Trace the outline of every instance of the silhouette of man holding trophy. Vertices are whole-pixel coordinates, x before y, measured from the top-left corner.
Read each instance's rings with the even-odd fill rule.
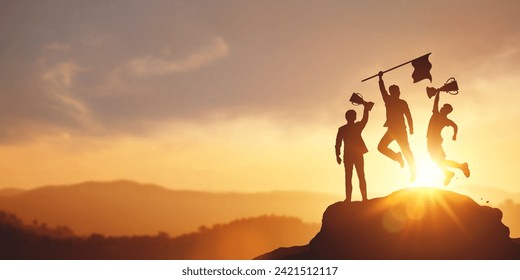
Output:
[[[460,163],[446,159],[446,155],[442,145],[443,139],[441,133],[444,127],[450,126],[453,128],[454,132],[452,139],[454,142],[457,138],[458,128],[455,122],[447,117],[453,110],[452,106],[449,104],[444,104],[442,108],[439,109],[440,91],[453,92],[458,91],[458,85],[454,78],[450,78],[443,87],[437,89],[430,87],[427,88],[427,93],[429,98],[435,96],[432,114],[428,125],[427,136],[427,146],[431,159],[440,167],[443,172],[445,177],[444,181],[444,185],[447,186],[454,175],[454,172],[448,170],[448,167],[461,169],[466,177],[470,177],[470,171],[467,163]]]
[[[353,104],[362,104],[364,107],[362,120],[356,123],[356,111],[352,110],[348,110],[345,114],[346,124],[340,127],[339,127],[336,138],[335,150],[337,163],[342,164],[341,154],[340,150],[343,142],[343,161],[345,172],[346,202],[351,202],[352,192],[352,185],[353,167],[355,167],[358,177],[360,190],[362,197],[362,201],[368,200],[367,195],[366,182],[364,170],[364,154],[368,152],[366,145],[361,135],[363,130],[368,122],[369,112],[372,108],[374,104],[373,102],[366,102],[358,93],[353,93],[350,100]]]

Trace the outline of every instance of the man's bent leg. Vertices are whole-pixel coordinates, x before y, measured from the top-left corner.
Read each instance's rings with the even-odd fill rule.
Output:
[[[445,154],[441,144],[441,142],[438,142],[430,140],[428,142],[428,151],[432,160],[436,163],[436,165],[440,168],[444,175],[444,186],[447,186],[450,182],[454,175],[455,174],[447,169],[448,163],[445,159]],[[454,164],[456,162],[452,162],[448,164],[450,164]]]
[[[406,130],[401,131],[403,132],[396,133],[395,137],[397,142],[400,147],[403,154],[408,164],[410,171],[410,180],[411,182],[415,181],[416,175],[416,165],[414,157],[412,152],[409,146],[408,137]]]
[[[455,174],[447,169],[446,160],[442,159],[444,158],[439,158],[435,160],[436,164],[439,166],[443,173],[445,178],[444,179],[444,186],[450,185],[449,184],[454,175]]]
[[[395,152],[389,148],[387,147],[389,146],[391,142],[395,140],[389,130],[384,134],[378,145],[378,151],[380,152],[391,159],[398,162],[400,164],[401,168],[404,167],[404,163],[401,154]]]
[[[444,159],[441,163],[442,165],[446,167],[450,167],[460,169],[462,169],[462,164],[459,163],[452,160],[450,160]]]
[[[452,160],[447,160],[445,159],[442,163],[442,165],[446,167],[450,167],[459,169],[463,172],[466,177],[469,177],[470,175],[469,167],[467,163],[459,163]]]

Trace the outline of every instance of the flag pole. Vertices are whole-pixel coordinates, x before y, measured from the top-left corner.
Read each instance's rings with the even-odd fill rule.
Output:
[[[401,64],[397,66],[391,68],[381,72],[385,73],[391,71],[395,69],[403,66],[414,61],[415,60],[421,57],[430,55],[431,53],[431,52],[427,54],[416,58],[409,61]],[[376,74],[374,75],[369,77],[362,80],[361,82],[363,82],[378,76],[378,74]]]

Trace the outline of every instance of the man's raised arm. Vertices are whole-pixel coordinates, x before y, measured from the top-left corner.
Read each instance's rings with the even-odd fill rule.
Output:
[[[360,122],[362,128],[363,130],[366,125],[367,124],[369,115],[368,102],[364,103],[366,104],[363,104],[364,107],[363,114],[362,118]]]
[[[437,107],[439,107],[440,91],[438,91],[435,97],[434,102],[433,108],[432,112],[435,113],[439,113],[439,108]]]
[[[381,70],[378,74],[379,80],[379,86],[381,94],[384,100],[386,101],[386,100],[389,96],[389,95],[386,89],[383,79],[382,80],[383,73]]]

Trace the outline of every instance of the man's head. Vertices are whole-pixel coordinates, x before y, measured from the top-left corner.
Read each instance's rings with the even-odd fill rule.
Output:
[[[350,124],[350,122],[354,122],[356,119],[356,111],[352,110],[348,110],[345,114],[345,118]]]
[[[447,115],[453,111],[453,107],[449,104],[444,104],[442,108],[440,109],[440,113],[441,113],[445,115]]]
[[[398,86],[396,85],[391,85],[389,88],[389,93],[392,97],[399,98],[400,94],[400,90]]]

